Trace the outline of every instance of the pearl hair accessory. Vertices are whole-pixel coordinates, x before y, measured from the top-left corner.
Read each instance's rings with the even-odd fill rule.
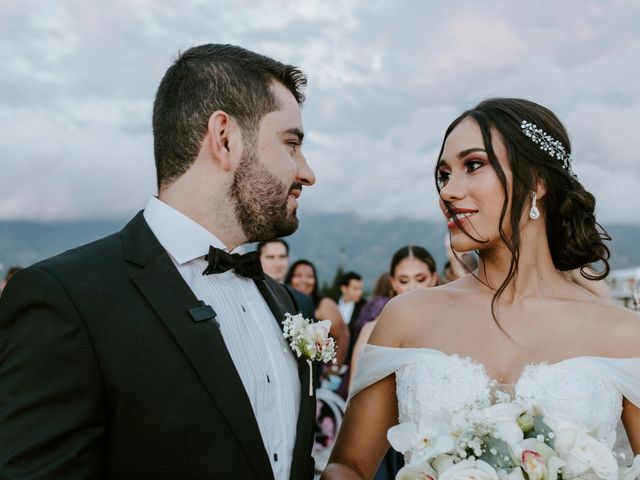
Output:
[[[522,120],[521,125],[521,129],[525,135],[531,139],[542,151],[546,152],[555,159],[562,161],[563,167],[569,174],[573,178],[577,178],[571,167],[572,156],[566,152],[564,145],[536,125],[526,120]]]

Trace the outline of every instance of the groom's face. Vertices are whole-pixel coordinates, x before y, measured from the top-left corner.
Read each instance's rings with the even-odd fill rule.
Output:
[[[283,85],[274,82],[272,90],[280,108],[263,116],[259,124],[257,135],[252,143],[244,145],[243,153],[230,190],[230,196],[233,202],[236,217],[249,242],[262,241],[289,235],[297,229],[298,224],[297,213],[298,201],[303,185],[308,186],[315,184],[315,175],[308,165],[301,151],[303,133],[300,109],[293,95]]]

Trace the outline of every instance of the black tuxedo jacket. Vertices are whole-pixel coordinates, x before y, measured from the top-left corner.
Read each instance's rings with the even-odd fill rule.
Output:
[[[195,321],[188,311],[200,304],[139,213],[121,232],[34,265],[14,277],[0,298],[0,479],[253,479],[268,480],[274,477],[250,403],[215,321]],[[301,400],[291,480],[313,478],[312,446],[316,395],[309,396],[310,369],[304,359],[298,361],[301,386]],[[295,303],[284,288],[269,278],[255,282],[277,320],[283,319],[285,311],[296,313]]]

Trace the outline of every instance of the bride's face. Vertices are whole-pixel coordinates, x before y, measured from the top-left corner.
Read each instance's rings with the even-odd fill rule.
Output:
[[[446,220],[451,236],[451,245],[454,250],[461,252],[476,250],[503,244],[499,232],[500,215],[505,198],[503,190],[497,174],[489,161],[479,126],[472,118],[467,118],[459,123],[446,139],[441,157],[439,161],[437,177],[440,188],[440,206]],[[503,141],[496,131],[492,130],[492,146],[507,179],[507,185],[510,190],[512,175]],[[465,230],[477,240],[472,239],[459,228],[450,216],[445,206],[444,201],[449,203]],[[504,232],[508,237],[511,233],[508,204],[503,226]]]

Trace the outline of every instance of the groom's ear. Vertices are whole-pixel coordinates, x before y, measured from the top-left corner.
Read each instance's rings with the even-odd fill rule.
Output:
[[[235,160],[241,152],[242,144],[241,133],[237,121],[227,113],[221,110],[217,110],[210,116],[207,128],[207,136],[204,140],[209,142],[209,147],[212,154],[213,160],[217,162],[222,169],[227,171],[234,169]]]

